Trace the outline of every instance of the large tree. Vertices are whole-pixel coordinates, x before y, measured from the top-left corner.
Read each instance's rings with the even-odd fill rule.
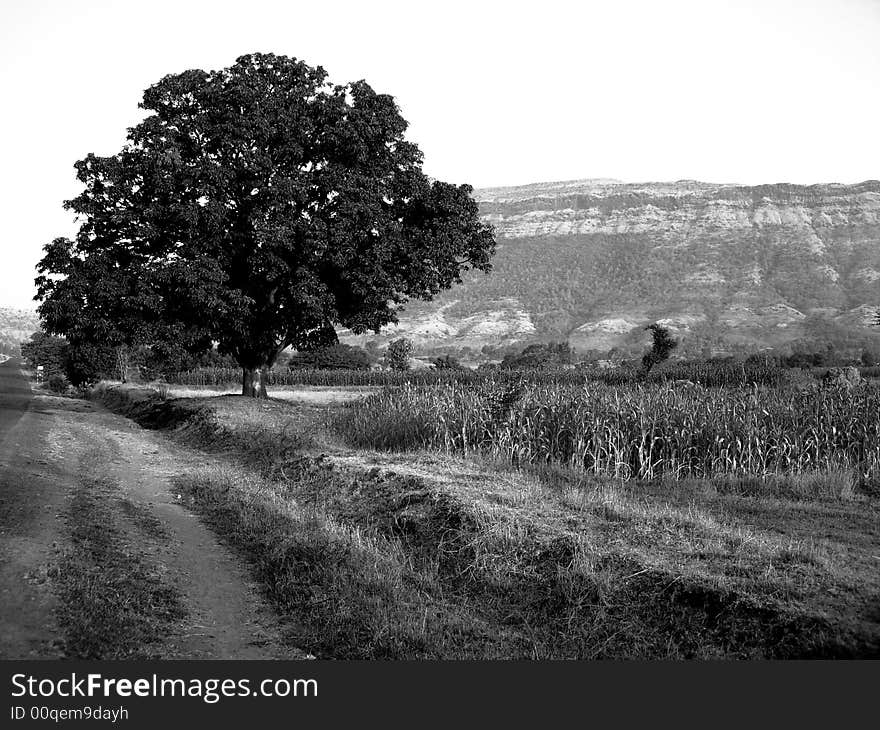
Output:
[[[397,308],[411,297],[427,299],[461,279],[462,272],[471,268],[488,271],[495,244],[491,227],[480,222],[470,186],[431,181],[422,171],[422,152],[403,136],[407,126],[391,96],[375,93],[364,80],[344,85],[330,85],[324,71],[289,57],[259,54],[240,57],[230,68],[210,72],[194,70],[166,77],[145,92],[141,106],[150,114],[129,132],[127,144],[111,157],[88,156],[75,165],[84,192],[66,204],[82,221],[76,240],[57,239],[47,246],[37,282],[40,311],[48,331],[67,334],[72,330],[91,336],[131,345],[173,341],[194,350],[213,339],[243,367],[243,394],[265,396],[265,372],[284,348],[309,349],[335,343],[337,325],[361,334],[395,321]]]

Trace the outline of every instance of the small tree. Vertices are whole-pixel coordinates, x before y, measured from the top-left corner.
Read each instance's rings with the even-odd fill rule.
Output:
[[[392,370],[405,371],[410,369],[409,360],[413,352],[413,346],[411,341],[405,338],[401,338],[390,343],[386,353],[386,360],[389,366]]]
[[[678,345],[678,341],[673,339],[668,329],[655,323],[645,328],[651,332],[652,336],[652,346],[650,351],[643,356],[642,361],[643,372],[647,375],[654,366],[668,359],[671,353]]]

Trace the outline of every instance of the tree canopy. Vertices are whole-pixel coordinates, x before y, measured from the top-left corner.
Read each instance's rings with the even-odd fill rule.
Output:
[[[325,71],[288,57],[254,53],[219,71],[192,70],[166,77],[145,92],[141,106],[150,114],[130,131],[122,151],[106,158],[90,154],[75,165],[84,192],[66,204],[82,223],[75,240],[60,238],[47,245],[37,278],[39,311],[49,332],[114,344],[172,346],[195,351],[215,341],[243,367],[243,393],[255,395],[255,371],[270,367],[284,347],[306,350],[335,343],[337,325],[359,334],[396,321],[396,310],[410,298],[428,299],[457,282],[468,268],[488,271],[495,245],[492,228],[480,222],[470,186],[433,181],[423,173],[421,150],[403,137],[407,126],[391,96],[374,92],[365,80],[343,85],[329,84]]]

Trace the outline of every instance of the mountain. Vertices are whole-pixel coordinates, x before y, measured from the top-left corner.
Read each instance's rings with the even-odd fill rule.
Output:
[[[9,355],[18,354],[18,347],[24,341],[28,340],[33,333],[40,329],[39,320],[34,310],[0,307],[0,352]]]
[[[340,332],[342,340],[358,344],[376,338],[380,344],[405,335],[423,349],[514,345],[541,339],[567,340],[579,350],[636,352],[645,346],[645,325],[658,321],[674,330],[682,342],[682,352],[696,354],[754,351],[770,347],[788,349],[830,343],[853,349],[871,347],[880,350],[880,330],[871,324],[880,301],[880,181],[805,186],[781,184],[755,186],[723,185],[688,180],[631,184],[603,178],[474,190],[483,218],[496,227],[498,246],[492,274],[467,274],[464,282],[427,303],[411,301],[401,313],[399,325],[386,328],[379,338]]]

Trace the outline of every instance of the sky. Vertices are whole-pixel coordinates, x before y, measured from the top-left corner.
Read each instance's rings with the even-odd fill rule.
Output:
[[[143,117],[137,106],[145,89],[166,75],[192,68],[217,69],[231,65],[239,55],[260,51],[292,56],[325,68],[334,83],[365,79],[378,92],[392,94],[410,125],[407,136],[423,150],[425,173],[443,180],[482,187],[597,177],[633,182],[686,179],[747,184],[840,182],[851,183],[880,178],[880,0],[545,0],[527,3],[447,0],[441,3],[290,0],[207,1],[1,0],[0,5],[0,137],[4,173],[0,178],[0,218],[3,224],[0,306],[32,306],[34,270],[44,245],[54,237],[75,234],[77,224],[61,205],[80,191],[72,165],[87,154],[112,155],[122,147],[127,129]]]

